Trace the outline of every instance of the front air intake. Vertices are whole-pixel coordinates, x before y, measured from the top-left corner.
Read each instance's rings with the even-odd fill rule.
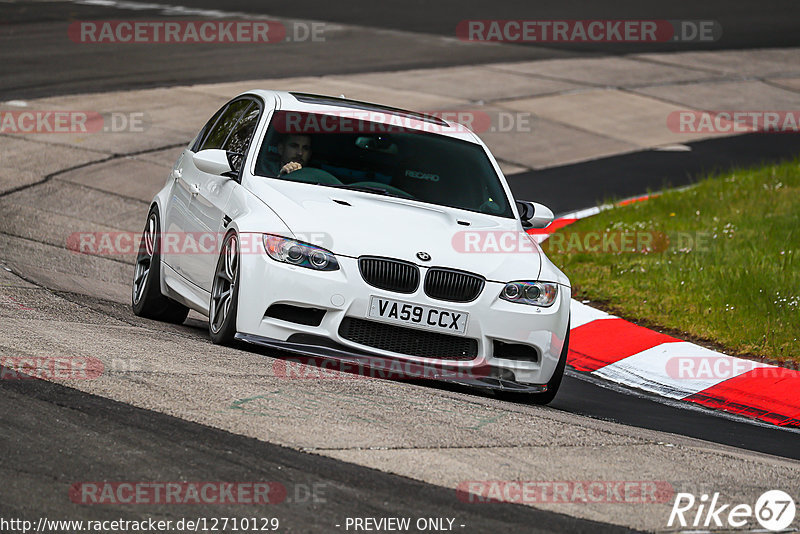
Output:
[[[455,302],[469,302],[475,300],[481,293],[485,284],[485,279],[481,276],[466,272],[442,268],[430,268],[426,276],[424,287],[425,292],[429,297],[440,300]]]
[[[411,263],[393,259],[374,257],[360,257],[359,262],[359,268],[363,279],[370,285],[384,290],[402,293],[413,293],[419,287],[420,275],[418,267]]]
[[[413,329],[352,317],[345,317],[340,325],[339,334],[342,338],[358,344],[399,354],[440,360],[461,361],[467,361],[474,360],[478,355],[478,341],[474,339],[417,329]]]

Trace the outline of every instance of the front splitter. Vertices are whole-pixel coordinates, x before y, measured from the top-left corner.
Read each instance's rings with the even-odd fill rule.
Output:
[[[237,333],[235,339],[251,344],[280,350],[305,357],[309,360],[300,363],[324,368],[325,372],[337,371],[355,373],[371,378],[394,380],[432,380],[462,385],[485,390],[535,394],[547,391],[547,385],[523,384],[492,375],[493,368],[488,365],[465,368],[450,366],[446,363],[432,363],[410,362],[370,355],[366,353],[319,345],[276,340],[271,338],[251,334]],[[342,363],[338,368],[332,368],[324,364],[325,360]]]

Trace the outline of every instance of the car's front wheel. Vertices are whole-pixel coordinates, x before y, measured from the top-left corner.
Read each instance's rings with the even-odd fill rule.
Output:
[[[155,207],[150,210],[137,255],[132,291],[132,310],[138,316],[178,324],[184,323],[189,311],[187,307],[163,295],[160,286],[160,265],[161,261],[160,250],[160,223],[158,213]]]
[[[209,311],[209,332],[212,341],[217,344],[228,344],[233,340],[236,333],[236,320],[238,305],[239,283],[240,274],[239,241],[236,233],[231,232],[225,238],[215,270],[212,287]]]
[[[543,405],[548,404],[553,401],[560,387],[565,371],[566,363],[569,350],[570,324],[568,320],[566,333],[563,346],[558,363],[553,375],[547,385],[547,390],[543,393],[536,394],[532,395],[530,401],[535,404],[539,404]]]
[[[547,387],[546,391],[542,393],[521,393],[505,391],[497,393],[497,397],[511,402],[528,403],[543,405],[548,404],[553,401],[560,387],[564,375],[569,348],[570,324],[569,319],[563,346],[556,368],[551,378],[546,385]]]

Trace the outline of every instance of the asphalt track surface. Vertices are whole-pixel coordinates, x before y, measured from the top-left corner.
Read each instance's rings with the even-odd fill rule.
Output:
[[[107,479],[110,473],[124,473],[127,480],[190,480],[261,481],[292,480],[286,487],[286,501],[260,508],[244,505],[214,505],[213,514],[217,517],[278,517],[283,532],[336,532],[335,525],[343,525],[346,517],[392,516],[396,517],[456,517],[459,532],[487,532],[516,531],[524,524],[526,532],[623,532],[627,529],[506,503],[469,504],[453,497],[455,491],[327,458],[315,456],[84,393],[45,381],[0,381],[0,425],[4,430],[2,437],[4,487],[2,509],[3,517],[35,517],[46,511],[48,517],[77,518],[75,505],[64,498],[65,490],[74,480],[99,481]],[[84,520],[141,519],[137,506],[82,506],[79,517]],[[165,520],[198,517],[210,512],[193,505],[164,505],[148,506],[147,515]]]
[[[338,23],[424,33],[453,37],[459,21],[470,20],[714,20],[720,24],[724,38],[713,42],[620,44],[608,43],[578,44],[548,43],[544,54],[554,57],[565,51],[586,54],[610,54],[640,52],[758,48],[797,45],[797,19],[800,9],[796,2],[784,0],[762,4],[751,2],[727,2],[723,0],[700,2],[685,0],[666,2],[655,0],[624,0],[611,3],[582,1],[578,2],[505,0],[499,2],[444,0],[434,2],[424,1],[391,0],[378,2],[326,2],[319,0],[308,2],[271,2],[253,6],[249,0],[226,1],[226,9],[248,12],[254,11],[275,16],[329,21]],[[212,8],[214,2],[207,0],[190,0],[181,4],[195,7]],[[527,43],[511,45],[540,49],[540,44]]]
[[[689,150],[668,151],[648,150],[512,175],[507,178],[516,198],[536,199],[559,214],[674,187],[690,185],[707,174],[760,165],[795,158],[800,152],[800,135],[779,133],[775,134],[758,133],[686,143]]]
[[[224,9],[286,17],[320,20],[365,27],[364,31],[348,31],[328,49],[309,54],[307,49],[276,45],[274,54],[262,59],[240,46],[173,46],[164,54],[116,46],[101,49],[80,45],[61,52],[55,32],[66,31],[66,20],[112,19],[130,16],[130,11],[62,2],[28,4],[0,3],[2,17],[0,58],[6,67],[0,74],[0,100],[118,89],[240,79],[428,67],[495,61],[619,53],[619,48],[542,47],[507,45],[480,48],[434,46],[440,36],[451,37],[457,21],[469,18],[625,18],[716,19],[726,31],[725,47],[742,48],[797,45],[796,28],[800,7],[795,1],[733,9],[729,2],[688,3],[622,2],[613,13],[591,3],[565,10],[561,2],[529,3],[399,2],[349,3],[227,2]],[[476,532],[520,529],[562,532],[614,531],[614,527],[516,505],[461,506],[450,490],[327,458],[313,456],[49,383],[34,381],[1,381],[0,386],[0,448],[3,452],[3,515],[37,515],[42,509],[74,517],[74,505],[64,502],[59,482],[106,477],[118,471],[135,480],[185,479],[237,480],[278,478],[277,473],[297,484],[329,483],[326,503],[293,502],[275,513],[299,531],[317,531],[346,516],[384,515],[459,516]],[[538,195],[557,212],[586,207],[599,201],[645,193],[663,186],[688,184],[704,171],[783,159],[799,153],[798,135],[753,136],[692,143],[692,152],[644,152],[518,175],[510,180],[516,194],[523,198],[539,184]],[[652,429],[792,459],[800,459],[795,433],[667,404],[657,399],[567,375],[552,409],[647,429]],[[421,56],[413,44],[402,50],[394,41],[376,45],[358,61],[350,60],[384,29],[421,32],[419,47],[432,46],[430,55]],[[81,507],[82,518],[139,517],[136,508]],[[168,517],[192,514],[192,510],[151,510]],[[160,11],[137,11],[134,16],[152,21]],[[252,513],[242,507],[218,512],[248,517]],[[212,2],[181,2],[185,6],[213,8]],[[660,45],[645,50],[663,50],[675,45]],[[564,194],[580,189],[580,196]],[[205,336],[200,328],[193,335]]]
[[[0,2],[0,65],[0,101],[72,93],[97,92],[145,87],[296,76],[353,73],[568,57],[642,52],[783,47],[796,45],[800,4],[791,0],[762,2],[625,0],[610,5],[586,1],[571,3],[555,0],[531,2],[523,0],[491,2],[447,0],[429,2],[404,0],[331,2],[320,0],[306,2],[234,0],[223,4],[211,0],[192,0],[155,3],[201,10],[220,10],[292,20],[327,22],[324,44],[313,42],[285,42],[270,44],[160,44],[152,45],[63,43],[70,22],[89,20],[189,20],[201,18],[195,13],[165,15],[162,8],[146,9],[147,2],[63,2]],[[617,19],[714,20],[721,25],[723,38],[712,42],[669,43],[513,44],[464,44],[455,37],[458,22],[473,19],[600,20]],[[135,9],[118,7],[125,4],[140,5]]]

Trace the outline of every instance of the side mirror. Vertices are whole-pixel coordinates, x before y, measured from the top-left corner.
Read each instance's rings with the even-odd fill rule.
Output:
[[[549,225],[555,218],[553,213],[550,209],[543,205],[538,203],[525,201],[517,201],[516,204],[523,225],[532,228],[543,228]]]
[[[196,167],[203,172],[215,175],[224,175],[232,171],[226,151],[219,149],[206,149],[198,152],[193,155],[193,161]]]

